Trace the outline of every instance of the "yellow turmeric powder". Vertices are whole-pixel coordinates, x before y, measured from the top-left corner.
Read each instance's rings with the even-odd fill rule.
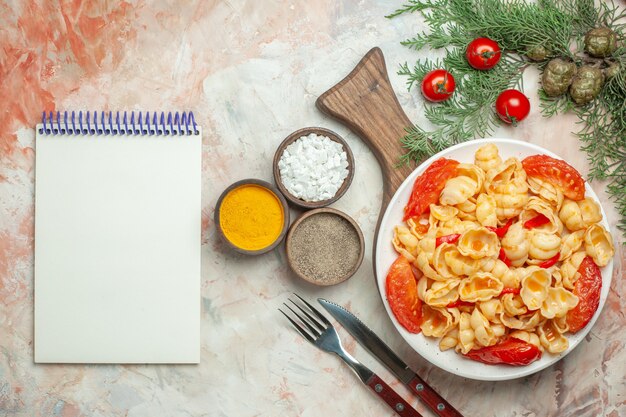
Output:
[[[246,250],[259,250],[267,247],[274,243],[282,231],[284,220],[284,216],[282,204],[274,193],[268,189],[254,184],[246,184],[231,190],[223,199],[220,207],[219,218],[221,228],[225,236],[233,245]]]

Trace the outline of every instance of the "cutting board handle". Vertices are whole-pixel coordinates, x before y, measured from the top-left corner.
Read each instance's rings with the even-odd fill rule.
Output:
[[[379,47],[374,47],[366,54],[348,76],[320,96],[315,103],[319,110],[339,120],[361,137],[375,155],[381,167],[383,179],[383,194],[381,210],[381,217],[395,192],[414,168],[408,165],[398,166],[399,156],[406,152],[402,147],[399,139],[406,134],[405,128],[413,125],[402,109],[390,83],[383,54]]]

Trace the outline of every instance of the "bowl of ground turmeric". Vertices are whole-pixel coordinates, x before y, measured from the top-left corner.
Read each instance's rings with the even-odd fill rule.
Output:
[[[273,186],[267,182],[256,179],[246,179],[237,182],[228,187],[221,195],[216,205],[214,219],[218,233],[224,242],[232,249],[243,254],[256,255],[266,253],[278,246],[285,236],[289,225],[289,211],[287,203],[282,194]]]

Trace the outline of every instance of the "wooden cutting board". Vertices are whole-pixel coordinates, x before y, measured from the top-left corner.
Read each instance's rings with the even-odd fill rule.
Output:
[[[375,47],[368,52],[351,72],[344,79],[317,98],[316,105],[318,109],[344,123],[364,141],[375,155],[381,167],[383,179],[383,197],[374,240],[373,264],[375,272],[376,250],[376,242],[382,217],[392,197],[402,183],[414,169],[414,165],[398,165],[400,155],[406,153],[399,140],[406,134],[405,128],[413,125],[402,109],[390,83],[383,54],[379,47]]]

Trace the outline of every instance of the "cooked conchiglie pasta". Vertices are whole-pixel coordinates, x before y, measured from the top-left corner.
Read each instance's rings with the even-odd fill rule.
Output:
[[[498,237],[494,232],[482,227],[476,229],[472,229],[463,233],[458,242],[458,249],[461,254],[468,256],[474,259],[480,259],[495,256],[499,253],[500,245]]]
[[[596,264],[601,267],[606,266],[614,255],[615,251],[611,236],[600,224],[592,224],[586,231],[584,236],[585,250],[588,255],[591,256]]]
[[[559,332],[557,328],[554,324],[552,320],[548,320],[540,325],[538,329],[539,338],[542,345],[548,352],[553,353],[560,353],[566,350],[569,346],[568,340]]]
[[[417,268],[417,296],[422,302],[421,330],[424,336],[439,338],[439,348],[465,354],[472,350],[494,345],[509,337],[514,337],[552,353],[559,353],[567,349],[568,315],[580,302],[576,284],[581,277],[580,266],[587,256],[601,267],[608,264],[615,251],[612,235],[599,224],[603,219],[601,207],[594,199],[587,198],[577,201],[565,198],[560,187],[538,177],[528,177],[519,159],[512,157],[503,161],[495,144],[485,144],[475,152],[474,163],[455,163],[455,176],[446,181],[441,192],[431,200],[427,212],[412,218],[395,228],[392,238],[393,248]]]
[[[560,251],[560,255],[559,260],[563,261],[570,257],[574,253],[579,250],[583,243],[584,239],[585,230],[579,230],[571,233],[562,239],[562,242]]]
[[[392,241],[393,245],[395,249],[398,253],[406,258],[411,262],[415,261],[417,254],[418,238],[411,233],[409,228],[404,226],[396,226],[394,230],[394,237]]]
[[[493,144],[482,145],[475,153],[474,163],[479,167],[486,173],[487,173],[491,170],[496,168],[502,163],[497,146]]]
[[[470,326],[473,328],[475,340],[479,345],[484,347],[493,345],[497,342],[497,338],[495,335],[490,322],[486,318],[480,311],[479,309],[475,308],[472,313],[470,317]]]
[[[554,210],[547,202],[537,197],[530,197],[527,204],[520,214],[520,221],[523,223],[539,215],[543,215],[548,219],[547,223],[534,228],[533,230],[551,234],[561,234],[563,230],[563,224]]]
[[[527,236],[527,231],[521,222],[517,222],[510,226],[506,234],[501,241],[502,248],[504,251],[512,266],[518,267],[523,265],[527,261],[530,246],[530,242]]]
[[[564,196],[560,189],[547,182],[535,177],[527,177],[527,181],[530,191],[539,196],[545,201],[551,205],[554,209],[558,211],[561,207],[564,200]]]
[[[466,176],[462,175],[449,179],[446,183],[441,193],[439,200],[441,204],[451,206],[459,204],[464,202],[475,194],[477,186],[477,182],[473,179]]]
[[[421,330],[425,336],[440,337],[444,336],[453,325],[453,319],[451,314],[444,308],[440,308],[432,307],[428,305],[424,305],[422,308],[423,318],[422,316]]]
[[[424,302],[429,305],[435,307],[445,307],[459,298],[458,287],[461,281],[457,279],[455,280],[450,280],[443,282],[439,281],[433,282],[429,289],[424,293]]]
[[[482,193],[477,197],[476,206],[476,210],[475,214],[476,218],[481,225],[484,226],[497,227],[496,202],[493,196],[483,193]]]
[[[445,252],[444,257],[445,261],[449,267],[455,274],[459,276],[464,275],[471,275],[475,273],[480,270],[481,262],[480,260],[470,258],[470,257],[462,255],[456,247],[455,250],[450,250]]]
[[[541,314],[546,318],[551,319],[555,317],[560,317],[565,316],[567,312],[575,307],[579,301],[578,297],[562,287],[556,288],[550,287],[548,290],[548,294],[541,307]]]
[[[575,252],[575,253],[564,261],[560,268],[559,272],[560,271],[563,287],[567,289],[572,290],[576,281],[580,276],[578,270],[583,260],[588,254],[584,251]]]
[[[561,238],[557,234],[553,234],[540,232],[533,232],[530,240],[529,255],[532,259],[543,261],[552,258],[558,254],[559,254],[561,246]]]
[[[490,273],[482,272],[478,272],[470,277],[461,280],[459,287],[459,295],[461,300],[469,302],[486,301],[500,294],[504,287],[501,281]]]
[[[550,274],[546,269],[540,268],[534,268],[521,280],[521,288],[520,295],[526,306],[530,310],[538,310],[542,305],[548,295],[548,289],[550,286],[552,279]]]

